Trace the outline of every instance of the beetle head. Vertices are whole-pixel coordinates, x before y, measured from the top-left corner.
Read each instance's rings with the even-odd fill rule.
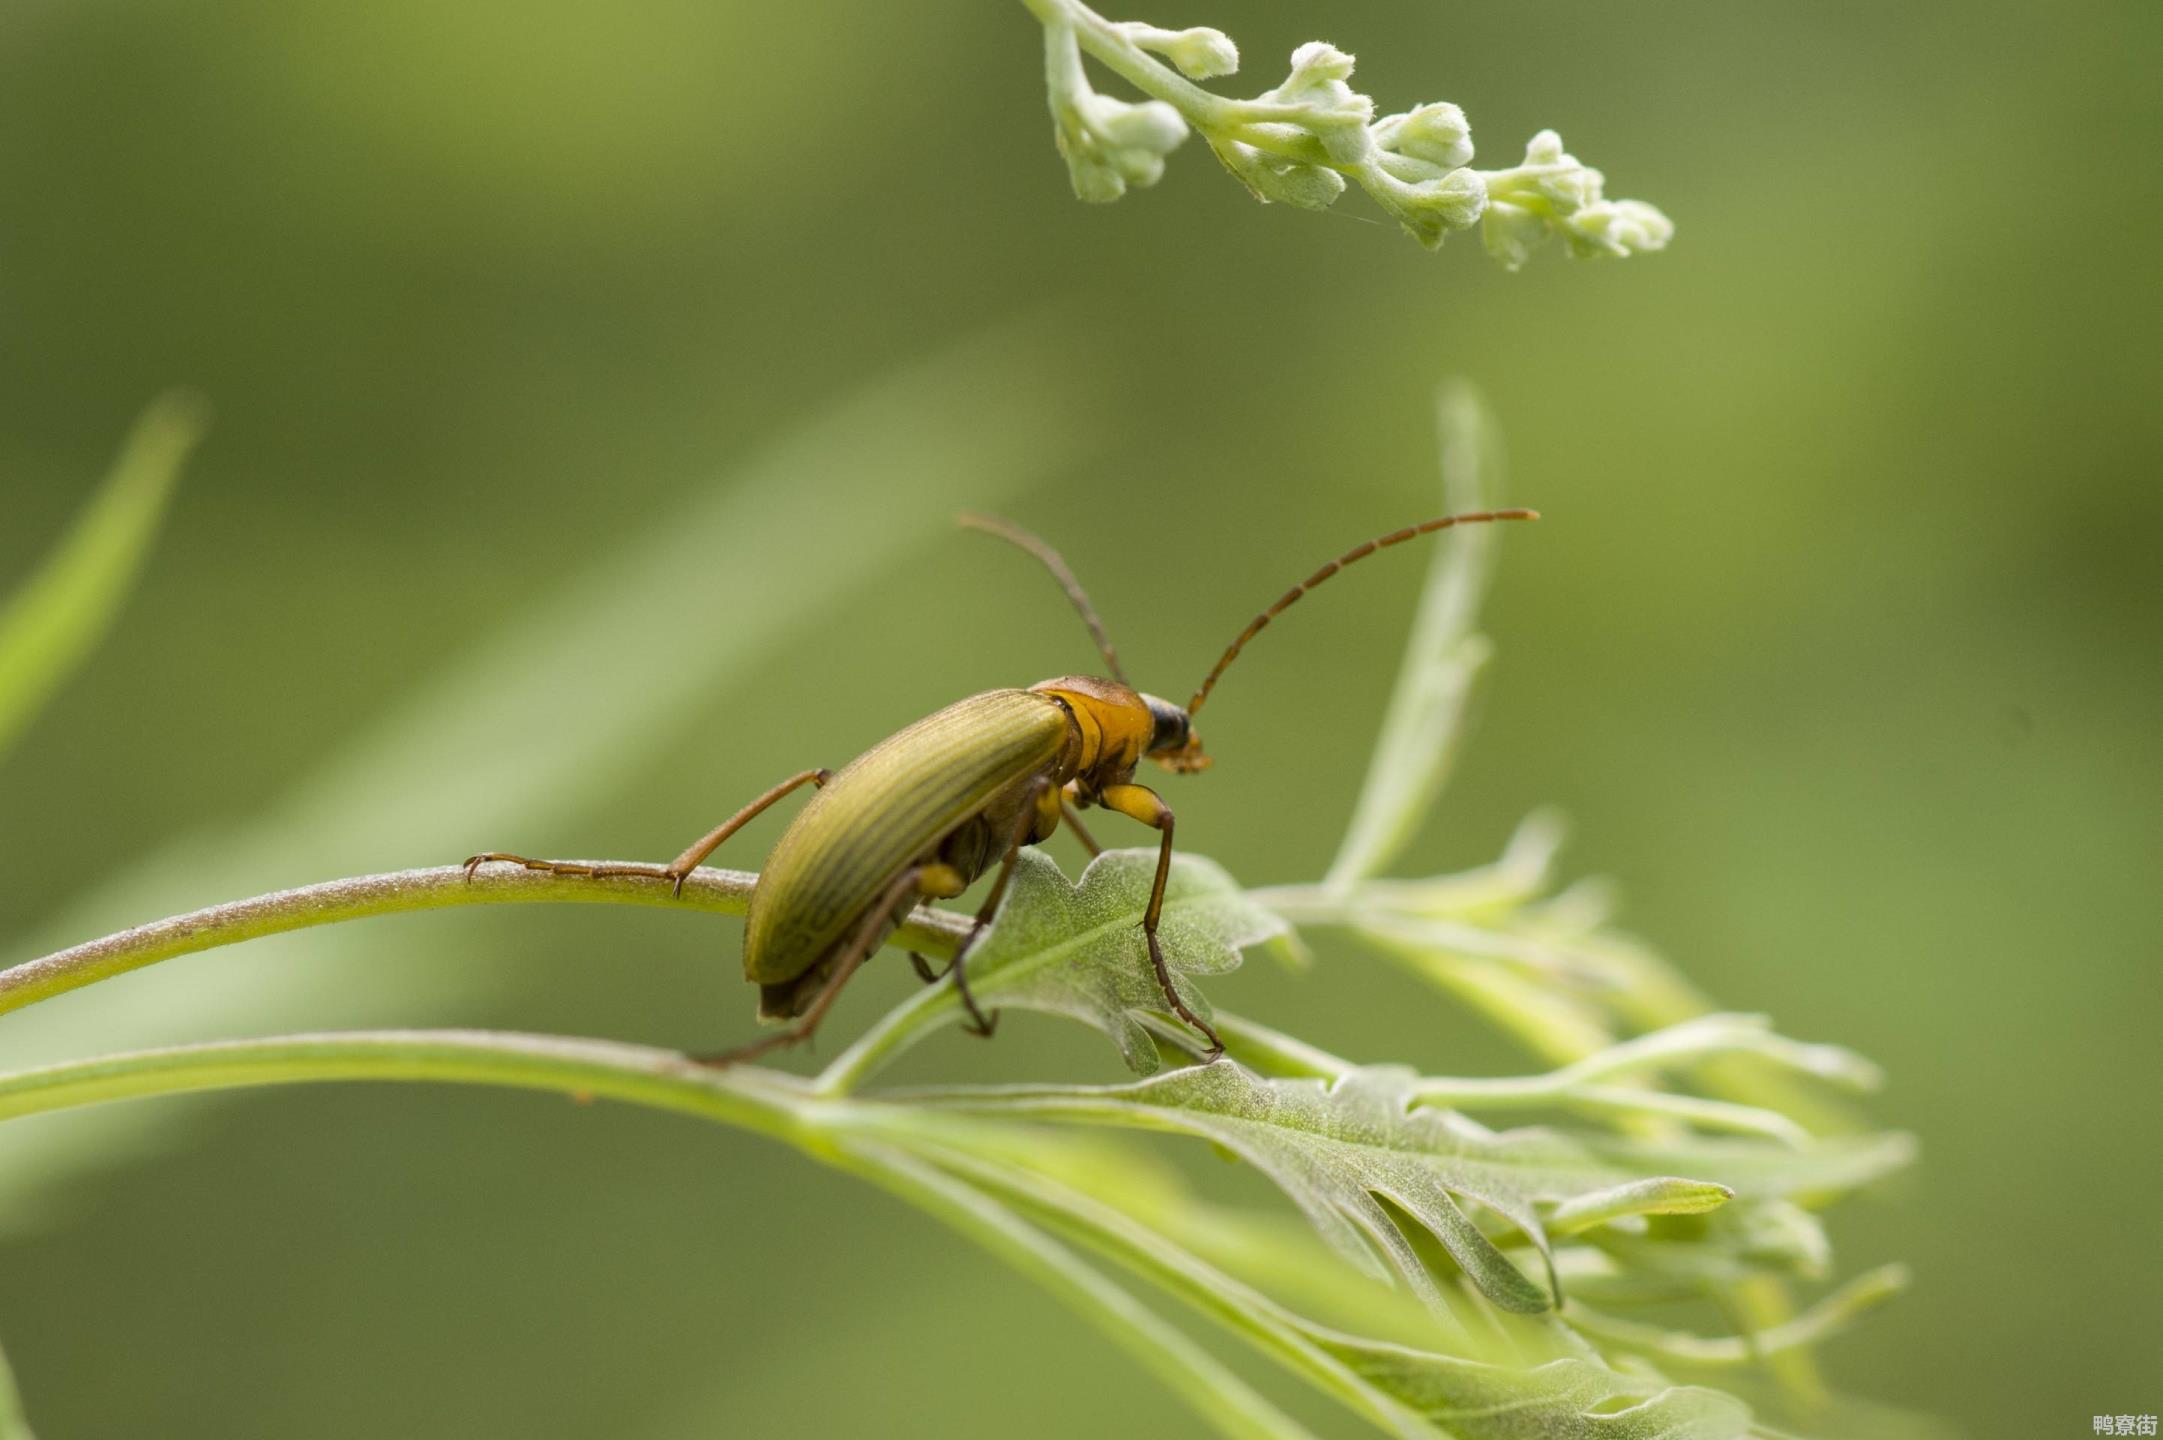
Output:
[[[1146,752],[1148,758],[1174,773],[1194,773],[1209,767],[1211,759],[1203,750],[1199,737],[1192,730],[1188,710],[1153,695],[1142,694],[1141,698],[1149,710],[1153,724],[1152,734]]]

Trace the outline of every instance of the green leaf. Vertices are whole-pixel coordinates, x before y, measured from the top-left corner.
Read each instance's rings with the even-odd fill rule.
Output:
[[[1188,1337],[1063,1246],[1021,1219],[993,1196],[889,1146],[852,1142],[845,1151],[863,1176],[927,1211],[1052,1291],[1157,1374],[1210,1427],[1237,1440],[1316,1440],[1313,1436]]]
[[[0,753],[5,751],[37,712],[102,640],[137,576],[157,530],[184,461],[203,433],[208,413],[199,398],[177,392],[157,399],[139,418],[99,490],[37,573],[24,582],[0,609]]]
[[[1612,1263],[1588,1271],[1584,1283],[1573,1273],[1571,1296],[1594,1302],[1660,1299],[1701,1292],[1708,1287],[1734,1286],[1759,1275],[1821,1281],[1832,1271],[1830,1242],[1817,1215],[1785,1201],[1740,1199],[1696,1225],[1647,1225],[1633,1231],[1614,1226],[1588,1236]],[[1587,1250],[1579,1253],[1590,1262],[1600,1259]]]
[[[1412,1073],[1392,1067],[1357,1068],[1331,1081],[1265,1078],[1223,1060],[1122,1087],[1013,1087],[927,1096],[953,1105],[1182,1132],[1209,1140],[1254,1164],[1294,1201],[1333,1248],[1373,1275],[1394,1271],[1433,1307],[1447,1308],[1438,1286],[1389,1207],[1432,1235],[1487,1297],[1507,1310],[1526,1314],[1547,1308],[1550,1295],[1518,1269],[1466,1214],[1457,1197],[1475,1200],[1509,1221],[1546,1254],[1548,1240],[1536,1202],[1582,1201],[1644,1178],[1646,1171],[1603,1164],[1551,1131],[1524,1131],[1495,1135],[1448,1111],[1410,1108]],[[1708,1205],[1719,1199],[1713,1186],[1691,1193]]]
[[[1813,1304],[1790,1321],[1749,1335],[1706,1337],[1606,1315],[1572,1304],[1569,1317],[1575,1326],[1609,1343],[1676,1363],[1712,1367],[1749,1365],[1773,1354],[1814,1345],[1852,1324],[1858,1317],[1902,1292],[1910,1281],[1906,1267],[1895,1264],[1865,1272]]]
[[[1436,544],[1419,610],[1355,810],[1324,886],[1343,887],[1381,872],[1403,849],[1430,812],[1454,765],[1471,691],[1492,650],[1477,628],[1478,610],[1487,585],[1497,527],[1474,525],[1450,530]],[[1445,510],[1452,513],[1491,508],[1501,491],[1502,454],[1499,430],[1481,395],[1466,381],[1442,385],[1436,401]]]
[[[999,920],[968,957],[970,980],[982,1003],[1061,1014],[1094,1026],[1115,1041],[1126,1064],[1138,1074],[1153,1074],[1162,1063],[1138,1015],[1166,1008],[1141,927],[1159,857],[1154,849],[1107,851],[1090,862],[1077,882],[1069,883],[1051,857],[1033,849],[1023,853]],[[1159,943],[1181,1000],[1206,1019],[1212,1011],[1191,977],[1225,973],[1239,966],[1242,947],[1271,939],[1286,928],[1278,917],[1249,900],[1217,863],[1194,855],[1174,854],[1159,929]]]
[[[1575,1233],[1627,1216],[1697,1214],[1717,1209],[1735,1197],[1733,1190],[1719,1184],[1655,1176],[1575,1197],[1556,1205],[1546,1220],[1553,1234]]]
[[[8,1365],[4,1354],[0,1354],[0,1440],[36,1440],[23,1409],[20,1395],[11,1369]]]
[[[1531,1369],[1513,1368],[1331,1336],[1323,1346],[1366,1380],[1401,1400],[1447,1433],[1470,1440],[1536,1437],[1540,1440],[1735,1440],[1750,1433],[1751,1411],[1739,1401],[1721,1392],[1629,1377],[1590,1359],[1562,1358]]]
[[[1130,1069],[1145,1076],[1157,1072],[1162,1062],[1140,1016],[1166,1009],[1141,927],[1157,864],[1156,849],[1108,851],[1093,859],[1077,882],[1069,882],[1051,857],[1031,848],[1022,852],[1002,910],[966,959],[968,984],[981,1009],[1015,1008],[1063,1015],[1095,1027],[1112,1039]],[[1174,853],[1160,923],[1159,944],[1181,999],[1205,1019],[1212,1013],[1192,977],[1227,972],[1240,964],[1241,949],[1284,934],[1285,921],[1249,898],[1219,865],[1202,857]],[[818,1083],[826,1094],[843,1091],[939,1026],[958,1020],[963,1012],[953,985],[926,990],[888,1015],[829,1067]]]
[[[1482,1440],[1733,1440],[1748,1433],[1750,1412],[1740,1401],[1711,1390],[1673,1386],[1654,1376],[1617,1372],[1557,1322],[1527,1322],[1496,1345],[1524,1356],[1523,1363],[1504,1364],[1367,1339],[1313,1323],[1201,1261],[1185,1248],[1122,1213],[1127,1197],[1111,1176],[1050,1177],[1019,1157],[935,1155],[931,1157],[997,1196],[1049,1222],[1163,1288],[1341,1399],[1391,1434]],[[1478,1344],[1468,1333],[1456,1332],[1466,1344]]]

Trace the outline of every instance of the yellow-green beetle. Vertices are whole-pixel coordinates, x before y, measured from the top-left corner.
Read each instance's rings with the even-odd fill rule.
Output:
[[[1045,841],[1065,818],[1092,854],[1099,852],[1075,811],[1097,805],[1154,827],[1162,835],[1153,889],[1141,923],[1157,979],[1170,1009],[1208,1039],[1210,1060],[1223,1051],[1216,1033],[1183,1002],[1172,983],[1157,937],[1172,853],[1174,813],[1155,792],[1132,779],[1144,757],[1176,772],[1197,772],[1210,764],[1190,723],[1221,675],[1258,631],[1315,585],[1370,553],[1449,526],[1538,517],[1526,509],[1443,516],[1364,542],[1316,571],[1248,623],[1183,707],[1131,689],[1088,598],[1058,554],[1036,536],[1000,519],[969,515],[961,520],[1033,553],[1059,581],[1092,633],[1112,677],[1068,676],[967,697],[896,733],[839,771],[806,770],[776,785],[689,847],[668,866],[595,866],[491,852],[469,858],[467,871],[491,861],[588,876],[637,875],[677,885],[738,829],[790,792],[808,783],[820,791],[784,833],[757,879],[745,921],[745,977],[761,987],[760,1017],[794,1022],[710,1063],[729,1064],[808,1038],[856,969],[918,903],[960,896],[997,859],[998,874],[948,972],[980,1035],[993,1029],[968,992],[963,961],[1004,897],[1021,847]],[[912,955],[925,979],[939,978]]]

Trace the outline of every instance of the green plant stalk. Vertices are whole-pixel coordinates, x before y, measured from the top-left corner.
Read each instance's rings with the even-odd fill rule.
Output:
[[[1233,1440],[1317,1440],[1185,1335],[1051,1238],[989,1200],[981,1191],[905,1154],[858,1142],[844,1146],[836,1163],[951,1225],[1071,1305],[1150,1369],[1210,1425]]]
[[[1232,140],[1301,164],[1328,168],[1358,181],[1369,173],[1368,167],[1338,162],[1316,136],[1287,122],[1292,115],[1266,101],[1231,99],[1194,84],[1128,38],[1119,27],[1077,0],[1021,0],[1045,27],[1069,29],[1083,50],[1150,97],[1171,105],[1214,144]]]
[[[346,878],[235,901],[134,927],[0,971],[0,1015],[110,977],[177,956],[269,935],[370,916],[471,905],[534,902],[600,903],[679,907],[723,915],[743,915],[757,876],[746,872],[702,867],[686,877],[680,897],[664,881],[639,877],[593,878],[491,863],[468,876],[463,866],[444,866]],[[886,943],[948,956],[968,930],[967,918],[919,908]]]
[[[1196,1345],[1046,1237],[879,1141],[881,1107],[818,1099],[800,1082],[752,1067],[718,1070],[651,1047],[533,1035],[476,1031],[377,1031],[279,1037],[133,1052],[0,1076],[0,1120],[120,1101],[236,1088],[359,1080],[474,1084],[555,1092],[582,1101],[604,1098],[714,1121],[782,1141],[814,1159],[863,1177],[932,1214],[1022,1270],[1075,1306],[1169,1382],[1173,1391],[1226,1435],[1308,1440],[1313,1438]]]
[[[941,1160],[1033,1214],[1069,1230],[1093,1250],[1152,1283],[1306,1377],[1384,1430],[1403,1436],[1432,1437],[1433,1429],[1314,1342],[1318,1329],[1270,1299],[1143,1227],[1135,1220],[1074,1189],[1015,1166],[955,1153]]]
[[[1744,1366],[1785,1352],[1806,1349],[1844,1327],[1864,1312],[1896,1296],[1907,1286],[1910,1274],[1904,1265],[1890,1264],[1862,1273],[1783,1323],[1742,1336],[1703,1337],[1609,1315],[1572,1303],[1564,1317],[1584,1333],[1668,1361],[1711,1367]]]

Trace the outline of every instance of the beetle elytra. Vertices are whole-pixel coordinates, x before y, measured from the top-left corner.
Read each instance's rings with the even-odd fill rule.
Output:
[[[1056,551],[1025,529],[995,518],[965,514],[961,523],[1005,539],[1036,557],[1063,587],[1097,644],[1111,678],[1072,675],[967,697],[899,731],[840,770],[808,769],[772,787],[665,865],[594,866],[490,852],[469,858],[467,871],[495,861],[578,876],[645,876],[676,885],[751,819],[806,783],[818,791],[778,840],[751,893],[744,934],[745,977],[760,986],[760,1017],[791,1022],[757,1041],[709,1060],[716,1065],[744,1060],[809,1038],[853,973],[917,904],[957,897],[997,861],[997,877],[946,973],[978,1034],[989,1035],[998,1016],[983,1014],[967,987],[965,960],[1005,896],[1021,847],[1048,840],[1064,818],[1092,855],[1100,851],[1076,812],[1096,805],[1158,830],[1159,858],[1141,927],[1166,1007],[1208,1040],[1207,1060],[1222,1054],[1222,1041],[1177,992],[1157,938],[1174,844],[1174,812],[1133,774],[1145,757],[1175,773],[1199,772],[1211,763],[1190,723],[1246,644],[1288,606],[1350,563],[1423,534],[1462,524],[1538,518],[1529,510],[1496,510],[1438,517],[1367,541],[1320,568],[1250,621],[1183,706],[1132,689],[1088,597]],[[911,955],[926,981],[941,978]]]

